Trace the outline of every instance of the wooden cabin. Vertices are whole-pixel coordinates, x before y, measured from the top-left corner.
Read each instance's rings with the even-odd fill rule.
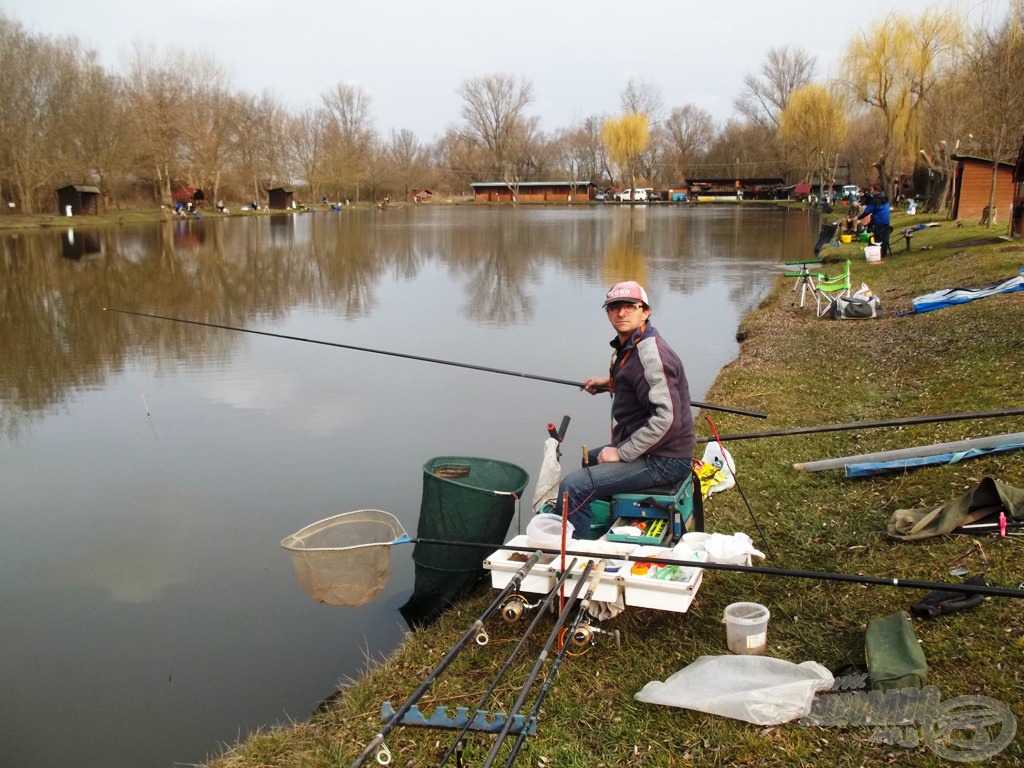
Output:
[[[288,187],[279,187],[268,190],[268,208],[272,210],[287,210],[294,207],[293,198],[293,189]]]
[[[475,182],[470,185],[473,190],[475,202],[575,202],[592,200],[597,190],[597,186],[588,181],[545,181],[510,183],[500,181],[496,182]]]
[[[75,216],[86,214],[98,215],[99,211],[99,200],[101,193],[97,187],[88,185],[71,184],[60,188],[56,191],[58,215]]]
[[[954,176],[954,190],[952,218],[957,219],[981,221],[989,204],[992,181],[993,165],[990,159],[965,156],[954,156],[955,165]],[[1000,161],[997,168],[995,199],[995,223],[1007,222],[1011,215],[1014,196],[1014,164]]]

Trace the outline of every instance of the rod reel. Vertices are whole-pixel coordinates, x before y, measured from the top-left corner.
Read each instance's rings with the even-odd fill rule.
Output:
[[[613,638],[616,648],[621,648],[621,635],[619,630],[603,630],[589,622],[580,622],[572,631],[563,630],[560,637],[560,643],[568,643],[567,654],[571,656],[581,656],[588,652],[596,643],[596,635],[608,635]]]
[[[540,606],[543,601],[535,603],[530,603],[526,597],[518,593],[514,593],[505,600],[500,609],[502,619],[509,624],[515,624],[523,620],[528,612]]]

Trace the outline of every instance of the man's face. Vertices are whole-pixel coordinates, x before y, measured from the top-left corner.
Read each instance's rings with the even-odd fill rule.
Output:
[[[629,338],[636,329],[645,322],[650,313],[650,309],[645,309],[642,304],[634,301],[620,301],[608,305],[606,309],[609,320],[615,329],[620,339],[624,340]]]

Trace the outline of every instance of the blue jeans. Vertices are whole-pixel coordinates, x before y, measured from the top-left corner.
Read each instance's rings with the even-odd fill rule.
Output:
[[[593,515],[590,506],[592,500],[610,499],[614,494],[633,492],[660,485],[673,484],[687,477],[692,472],[692,459],[649,455],[645,455],[632,462],[617,462],[597,463],[596,457],[600,449],[589,451],[589,465],[565,476],[560,483],[555,513],[561,512],[564,495],[568,493],[569,522],[574,526],[574,538],[583,539],[588,538]]]

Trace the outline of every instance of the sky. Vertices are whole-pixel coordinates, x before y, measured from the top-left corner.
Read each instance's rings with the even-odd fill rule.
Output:
[[[719,126],[734,115],[733,102],[742,93],[745,75],[758,75],[770,48],[799,47],[816,58],[818,77],[831,75],[847,42],[891,12],[917,15],[930,8],[961,7],[975,27],[984,19],[1004,20],[1012,0],[860,0],[847,4],[829,4],[816,0],[703,0],[565,0],[494,2],[475,0],[403,0],[351,2],[339,0],[0,0],[0,10],[34,34],[74,37],[97,52],[107,71],[120,72],[127,53],[137,44],[159,57],[174,49],[211,55],[225,70],[236,88],[255,95],[269,90],[292,114],[320,104],[320,96],[342,81],[359,86],[371,96],[374,127],[385,137],[393,130],[410,129],[424,142],[439,138],[448,126],[459,122],[459,84],[470,78],[499,73],[528,79],[536,97],[527,114],[539,117],[545,132],[568,127],[591,115],[620,113],[620,95],[632,78],[658,87],[666,110],[690,104],[708,111]]]

